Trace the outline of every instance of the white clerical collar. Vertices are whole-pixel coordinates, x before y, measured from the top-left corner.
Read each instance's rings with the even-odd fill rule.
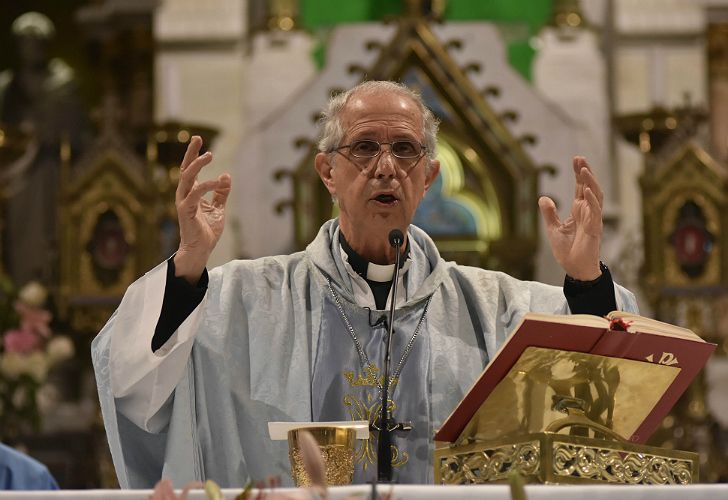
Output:
[[[388,282],[393,279],[395,264],[381,265],[369,262],[367,265],[366,274],[358,272],[354,269],[349,260],[349,256],[342,246],[339,245],[341,256],[346,265],[347,269],[350,273],[361,277],[371,281],[380,282]],[[400,268],[400,277],[404,275],[408,270],[412,263],[410,256],[408,255],[405,261]]]
[[[382,283],[390,282],[393,278],[395,264],[381,265],[370,262],[358,254],[348,243],[341,232],[340,232],[338,240],[344,262],[348,264],[356,275],[367,280]],[[404,251],[405,260],[400,266],[402,276],[410,266],[410,246],[408,241]]]
[[[380,265],[368,263],[365,274],[361,268],[358,271],[353,268],[348,255],[343,246],[339,242],[338,247],[346,271],[351,277],[355,303],[362,307],[367,307],[373,310],[378,309],[371,285],[369,284],[380,280],[385,283],[393,279],[394,264],[388,265]],[[406,273],[412,264],[411,256],[408,254],[406,259],[400,270],[399,277],[399,281],[402,292],[397,294],[397,308],[405,303],[407,299],[407,288],[404,286]],[[391,290],[390,288],[387,299],[387,304],[391,299]],[[370,266],[376,266],[377,270]]]
[[[394,264],[384,265],[375,264],[370,262],[367,267],[366,275],[366,279],[377,282],[387,282],[392,280],[394,272],[395,266]]]

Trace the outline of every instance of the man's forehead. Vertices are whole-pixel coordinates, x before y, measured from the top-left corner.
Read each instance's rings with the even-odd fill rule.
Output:
[[[390,91],[377,91],[373,92],[358,92],[349,97],[341,113],[342,122],[345,127],[361,120],[384,118],[391,120],[412,121],[418,126],[422,125],[423,117],[418,104],[410,96]]]

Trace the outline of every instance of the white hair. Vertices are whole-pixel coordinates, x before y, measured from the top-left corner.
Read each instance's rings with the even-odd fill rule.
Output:
[[[346,91],[332,96],[322,114],[319,124],[322,131],[318,146],[319,151],[327,153],[333,152],[339,146],[345,134],[341,122],[341,115],[350,98],[356,94],[392,93],[411,99],[417,106],[423,119],[423,132],[429,171],[436,154],[437,133],[439,121],[427,107],[419,94],[403,84],[390,81],[365,81]]]

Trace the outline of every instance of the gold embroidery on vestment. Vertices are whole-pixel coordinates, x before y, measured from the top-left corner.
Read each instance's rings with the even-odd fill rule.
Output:
[[[378,396],[379,391],[368,391],[366,395],[366,401],[349,394],[344,395],[343,404],[347,407],[351,420],[365,420],[371,423],[375,422],[381,414],[381,400]],[[344,371],[344,376],[351,387],[366,387],[379,388],[383,382],[384,377],[379,375],[380,369],[371,364],[364,368],[365,374],[359,373],[356,377],[353,371]],[[375,465],[377,461],[377,433],[370,433],[368,440],[358,440],[354,458],[354,464],[362,463],[362,468],[365,472],[369,465]],[[409,454],[405,452],[401,452],[396,446],[392,444],[392,466],[396,468],[402,466],[408,462]],[[396,409],[396,405],[393,400],[389,399],[387,404],[391,415]],[[397,378],[393,376],[390,380],[390,387],[392,391],[397,382]]]
[[[364,369],[366,376],[360,373],[355,379],[355,373],[352,371],[345,371],[344,375],[351,387],[359,387],[363,386],[370,387],[382,387],[384,380],[384,375],[379,375],[379,368],[370,364],[365,367]],[[390,377],[390,390],[394,390],[398,381],[398,377]]]

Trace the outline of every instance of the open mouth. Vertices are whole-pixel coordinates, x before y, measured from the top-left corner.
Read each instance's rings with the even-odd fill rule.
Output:
[[[383,194],[376,196],[374,199],[378,202],[385,204],[393,204],[398,201],[396,197],[392,195],[388,194]]]

